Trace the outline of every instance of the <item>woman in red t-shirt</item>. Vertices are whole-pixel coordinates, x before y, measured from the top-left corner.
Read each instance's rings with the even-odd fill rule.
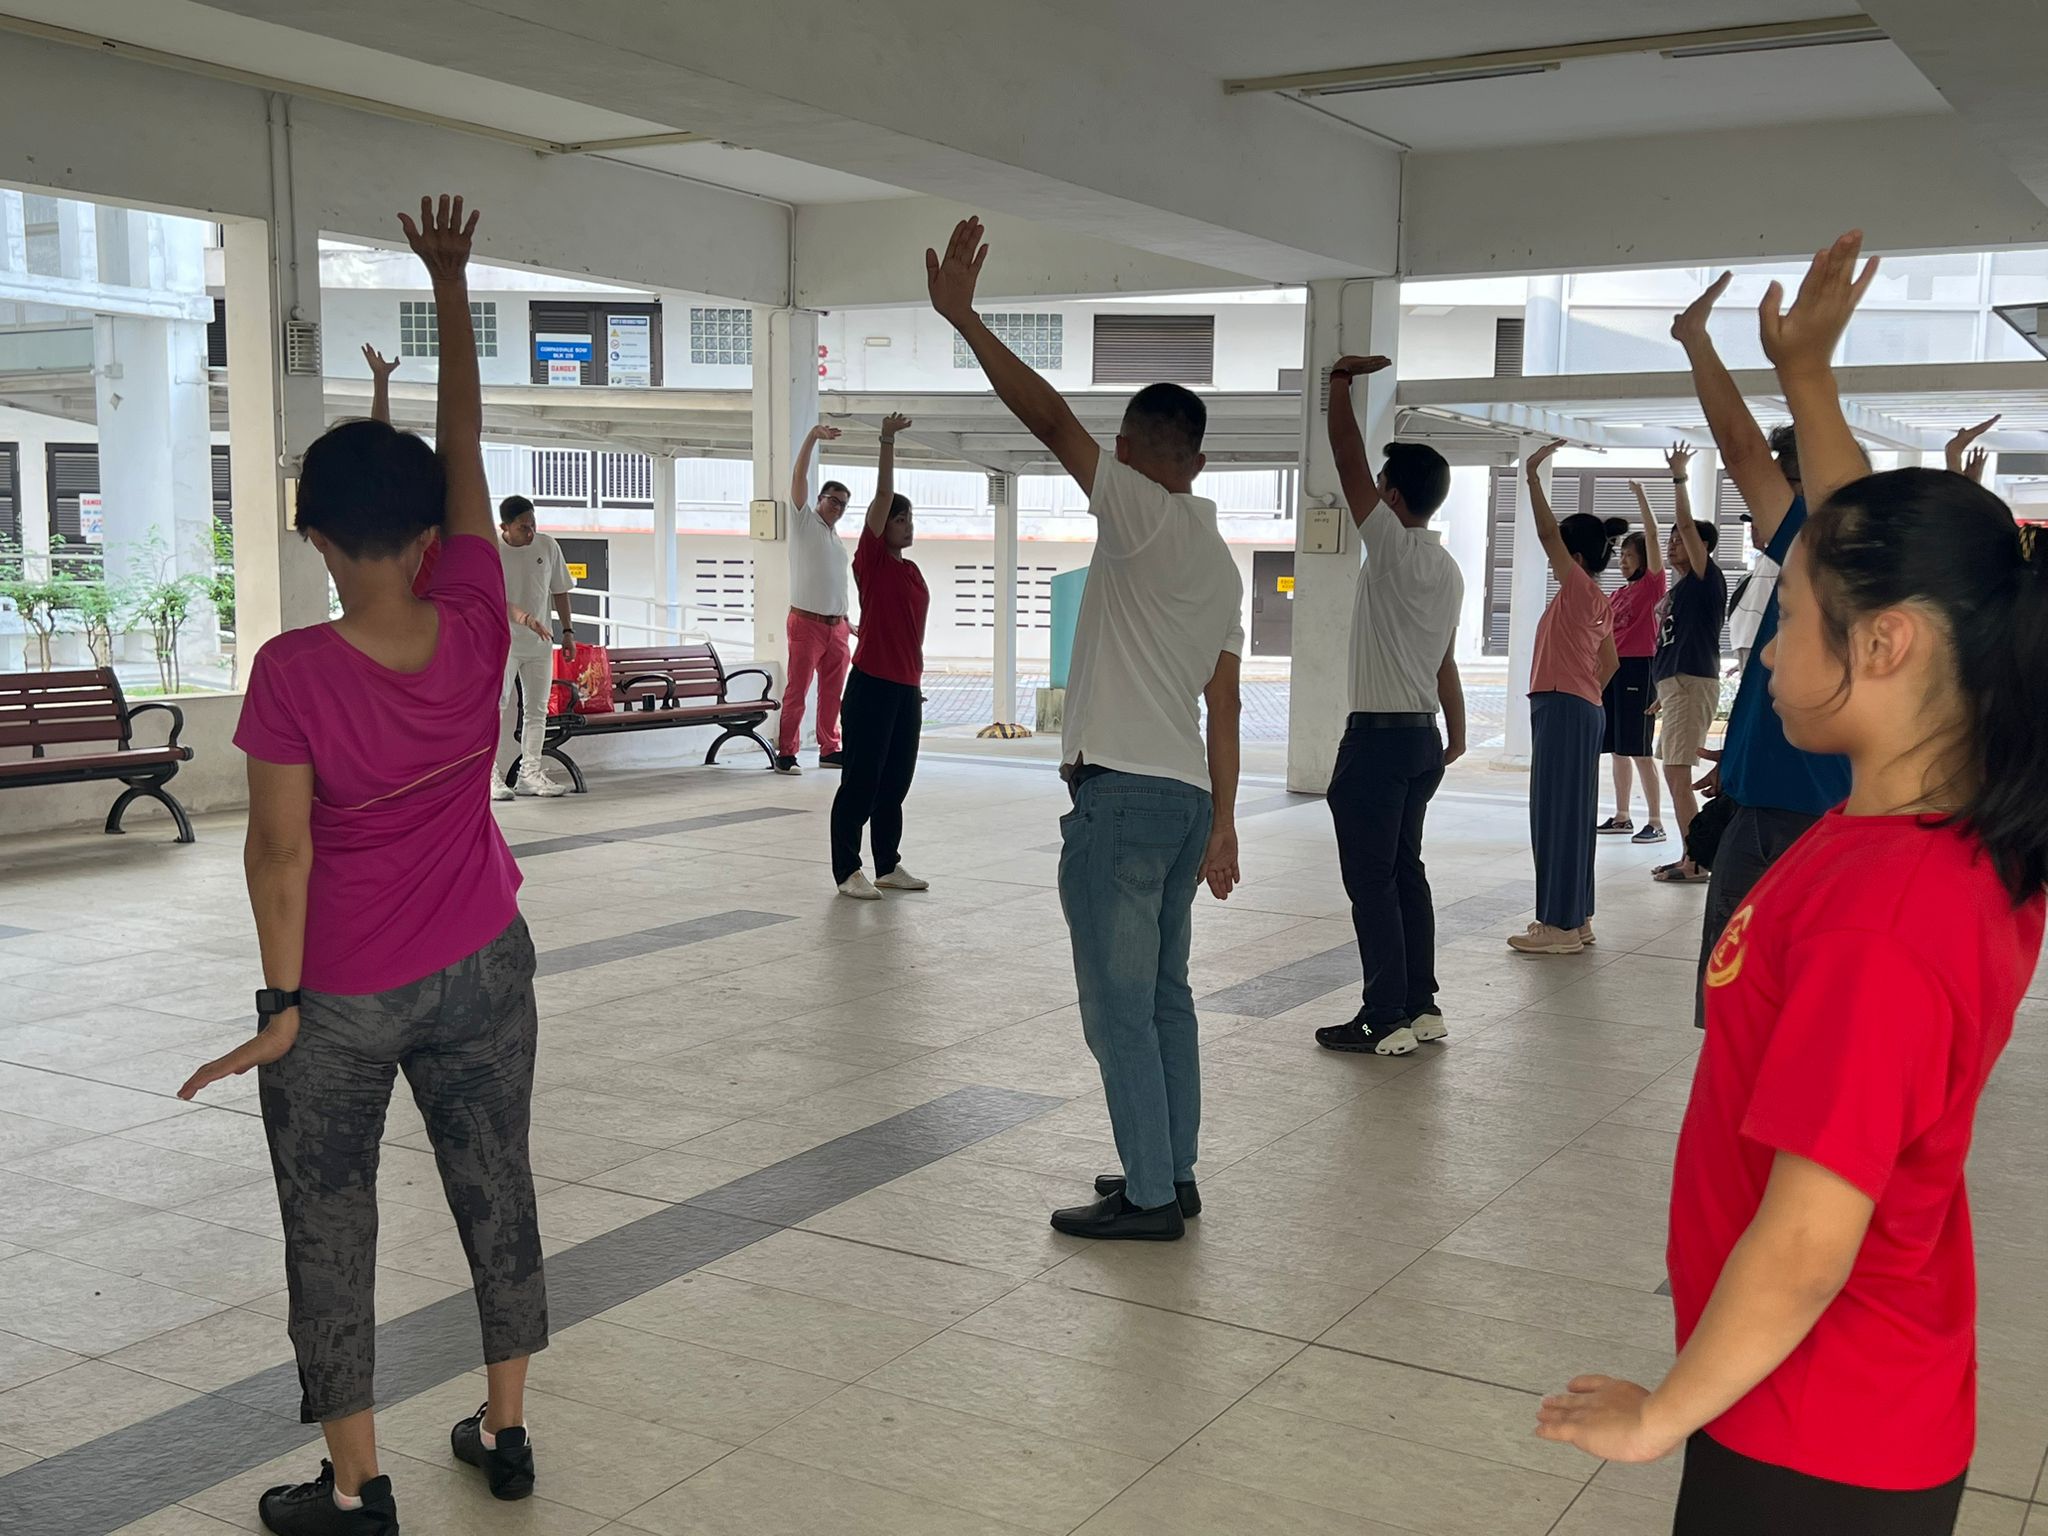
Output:
[[[1602,835],[1632,834],[1633,843],[1646,845],[1663,843],[1661,783],[1651,752],[1652,727],[1649,711],[1655,695],[1650,669],[1657,645],[1659,605],[1666,594],[1667,580],[1655,512],[1641,483],[1630,481],[1643,520],[1643,531],[1628,533],[1621,542],[1618,556],[1624,583],[1608,597],[1619,666],[1603,692],[1604,719],[1602,752],[1611,756],[1616,813],[1596,829]],[[1639,776],[1648,814],[1642,829],[1635,828],[1630,815],[1631,786]]]
[[[858,647],[851,666],[842,715],[844,766],[832,809],[830,831],[834,878],[842,895],[861,900],[880,900],[882,890],[921,891],[929,887],[899,862],[903,804],[915,773],[922,719],[922,645],[930,597],[919,568],[905,556],[914,539],[913,505],[893,489],[894,439],[911,421],[893,414],[882,424],[878,480],[852,564],[862,608]],[[876,878],[871,882],[861,867],[862,827],[870,831]]]
[[[1775,284],[1763,310],[1763,340],[1793,414],[1813,512],[1780,578],[1781,625],[1770,649],[1771,693],[1793,746],[1851,759],[1851,797],[1782,856],[1727,925],[1705,973],[1707,1033],[1674,1163],[1668,1262],[1681,1353],[1657,1389],[1590,1375],[1543,1401],[1537,1433],[1608,1459],[1644,1462],[1686,1445],[1676,1536],[1932,1536],[1953,1531],[1975,1437],[1975,1274],[1965,1170],[1977,1104],[2040,957],[2048,855],[2048,540],[2024,538],[2004,502],[1959,474],[1917,468],[1869,475],[1838,404],[1829,359],[1874,266],[1852,281],[1860,235],[1817,256],[1792,310],[1780,317]]]

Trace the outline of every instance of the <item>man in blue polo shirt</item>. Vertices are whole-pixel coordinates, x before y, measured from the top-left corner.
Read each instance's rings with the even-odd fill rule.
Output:
[[[1746,661],[1718,769],[1709,778],[1737,807],[1716,848],[1706,903],[1699,965],[1701,976],[1726,925],[1770,866],[1824,814],[1847,798],[1851,781],[1847,758],[1803,753],[1788,742],[1769,695],[1770,671],[1763,658],[1778,628],[1779,608],[1774,585]],[[1724,465],[1750,510],[1752,539],[1764,556],[1782,567],[1807,517],[1795,441],[1790,425],[1763,435],[1708,335],[1707,320],[1732,276],[1725,272],[1699,299],[1674,319],[1672,334],[1686,350],[1698,396]],[[1695,1026],[1704,1027],[1703,990],[1696,988]]]

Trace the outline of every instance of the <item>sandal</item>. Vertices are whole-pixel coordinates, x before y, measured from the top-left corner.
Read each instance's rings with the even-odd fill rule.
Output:
[[[1652,872],[1652,879],[1659,883],[1693,884],[1708,883],[1711,879],[1711,872],[1702,870],[1687,874],[1684,860],[1656,867]]]
[[[1596,834],[1607,835],[1631,833],[1635,830],[1632,818],[1614,816],[1598,824],[1595,829]]]

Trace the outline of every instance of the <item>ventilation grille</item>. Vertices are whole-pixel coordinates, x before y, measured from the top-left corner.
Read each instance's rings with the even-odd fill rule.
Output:
[[[286,353],[285,371],[288,375],[318,377],[322,375],[320,327],[317,322],[291,319],[286,321],[285,332]]]
[[[1214,315],[1097,315],[1094,324],[1093,383],[1141,385],[1161,381],[1192,385],[1212,385],[1214,374]]]
[[[1493,377],[1518,377],[1523,375],[1525,324],[1523,317],[1518,316],[1510,317],[1505,316],[1496,318],[1495,329]]]

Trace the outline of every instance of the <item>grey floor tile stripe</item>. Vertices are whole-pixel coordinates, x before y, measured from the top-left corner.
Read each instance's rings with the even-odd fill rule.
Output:
[[[37,931],[27,928],[0,924],[0,941],[30,934]]]
[[[1248,801],[1240,800],[1236,807],[1236,818],[1241,821],[1248,818],[1307,805],[1324,803],[1324,796],[1289,791]]]
[[[741,909],[544,951],[537,957],[536,976],[545,977],[613,961],[632,958],[795,920],[790,916]]]
[[[993,1087],[966,1087],[565,1250],[546,1260],[551,1327],[557,1331],[588,1319],[854,1196],[1060,1106],[1058,1098]],[[300,1424],[296,1367],[278,1366],[0,1478],[0,1531],[9,1536],[101,1536],[316,1440],[317,1429]],[[377,1397],[387,1407],[452,1380],[475,1366],[482,1346],[473,1297],[465,1291],[379,1326]]]
[[[513,844],[510,849],[517,858],[527,859],[550,853],[744,824],[757,821],[808,814],[793,808],[761,807],[585,833],[570,834]]]

